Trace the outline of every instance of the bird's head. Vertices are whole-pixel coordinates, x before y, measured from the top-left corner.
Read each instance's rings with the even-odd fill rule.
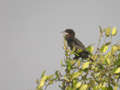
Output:
[[[75,32],[71,29],[67,29],[64,31],[64,35],[65,39],[68,39],[76,37],[75,36]]]

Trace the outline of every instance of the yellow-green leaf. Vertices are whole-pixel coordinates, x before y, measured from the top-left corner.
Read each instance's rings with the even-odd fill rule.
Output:
[[[95,80],[90,80],[90,84],[89,85],[93,87],[95,86]]]
[[[77,78],[83,73],[81,72],[74,72],[72,75],[72,79]]]
[[[78,88],[81,86],[81,82],[78,82],[75,87]]]
[[[81,90],[87,90],[88,86],[87,84],[83,84],[80,89]]]
[[[64,50],[68,53],[72,52],[67,48],[67,42],[68,41],[64,40]]]
[[[53,73],[52,75],[47,76],[48,81],[49,80],[53,78],[54,77]]]
[[[114,90],[118,90],[118,86],[117,83],[114,87]]]
[[[78,49],[77,52],[78,53],[82,52],[83,50],[82,49]]]
[[[71,65],[73,65],[77,62],[74,60],[72,60],[70,61]]]
[[[65,64],[64,66],[62,59],[60,62],[61,66],[63,66],[64,68]]]
[[[93,52],[94,48],[93,46],[89,46],[86,48],[91,54]]]
[[[49,85],[53,84],[53,80],[51,80],[48,82],[48,86]]]
[[[95,77],[99,77],[101,73],[99,72],[97,73],[95,73]]]
[[[120,50],[120,45],[117,45],[118,50]]]
[[[105,29],[105,34],[108,38],[110,36],[111,32],[111,28],[109,27]]]
[[[106,58],[107,65],[108,63],[110,66],[111,62],[109,58],[108,58]]]
[[[102,64],[106,64],[105,57],[102,55],[101,55],[98,62]]]
[[[116,73],[116,74],[120,73],[120,67],[116,69],[114,73]]]
[[[64,50],[68,49],[67,48],[67,43],[65,39],[64,40]]]
[[[41,89],[44,85],[46,80],[47,80],[48,76],[46,76],[44,75],[40,81],[39,89],[40,87]]]
[[[77,65],[79,68],[80,64],[80,60],[77,61]]]
[[[118,49],[119,48],[115,45],[113,45],[112,48],[112,53],[115,53]]]
[[[67,86],[65,90],[74,90],[69,86]]]
[[[93,55],[90,57],[94,60],[98,59],[97,58],[97,55]]]
[[[105,56],[105,58],[109,58],[107,57],[111,56],[111,51],[109,51]]]
[[[72,50],[70,53],[71,54],[75,54],[76,48],[74,46]]]
[[[101,50],[104,54],[108,49],[108,45],[103,45],[101,49]]]
[[[65,76],[64,75],[64,81],[65,79],[68,83],[70,80]]]
[[[104,82],[105,83],[100,83],[98,87],[101,88],[103,89],[101,90],[106,90],[106,83]]]
[[[112,36],[115,36],[117,34],[117,30],[116,27],[113,27],[112,32]]]
[[[90,62],[86,62],[82,65],[82,69],[85,69],[89,67]]]

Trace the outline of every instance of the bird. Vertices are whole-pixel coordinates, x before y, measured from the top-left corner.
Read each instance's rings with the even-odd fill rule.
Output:
[[[89,57],[90,54],[86,49],[85,45],[79,40],[75,37],[75,33],[73,29],[66,29],[62,32],[64,33],[64,38],[67,42],[67,44],[70,49],[71,50],[75,49],[74,52],[75,52],[74,55],[73,59],[77,59],[81,58],[85,59]]]

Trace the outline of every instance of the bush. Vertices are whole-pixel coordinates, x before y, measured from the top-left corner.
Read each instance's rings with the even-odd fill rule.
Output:
[[[61,82],[59,84],[59,88],[62,90],[117,90],[118,88],[119,81],[120,77],[120,43],[115,41],[114,38],[117,33],[116,27],[110,28],[110,27],[102,29],[103,28],[99,27],[100,33],[99,39],[96,47],[91,45],[87,47],[87,49],[91,54],[89,58],[85,59],[80,58],[79,60],[73,60],[72,55],[73,57],[74,51],[70,51],[66,44],[66,41],[64,41],[65,58],[62,62],[61,60],[61,66],[63,69],[63,71],[58,70],[51,75],[46,75],[44,70],[42,74],[41,75],[40,80],[37,80],[37,90],[43,90],[47,89],[48,86],[53,84],[57,82]]]

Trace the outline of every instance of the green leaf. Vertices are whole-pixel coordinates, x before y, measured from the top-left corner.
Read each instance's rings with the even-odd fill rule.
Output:
[[[77,82],[78,84],[78,80],[76,79],[74,79],[72,80],[73,86],[75,89]]]
[[[57,80],[59,77],[59,71],[56,71],[55,73]]]
[[[109,85],[107,90],[113,90],[113,87],[110,85]]]
[[[41,78],[45,75],[46,71],[44,70],[41,75]]]
[[[66,61],[68,71],[70,71],[72,67],[71,61],[69,60]]]

